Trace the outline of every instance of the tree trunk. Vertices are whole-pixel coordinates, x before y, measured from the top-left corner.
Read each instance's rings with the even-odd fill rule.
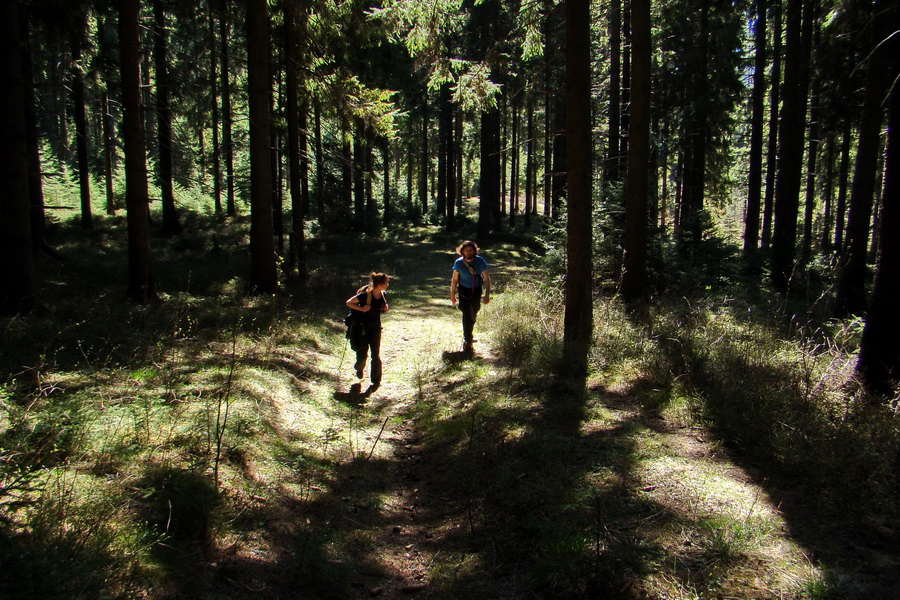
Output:
[[[428,137],[429,121],[428,116],[427,93],[422,108],[421,155],[419,178],[419,195],[421,211],[423,215],[427,215],[428,209],[428,187],[429,165]]]
[[[683,181],[681,231],[684,235],[682,241],[688,247],[696,246],[700,242],[703,231],[702,214],[703,215],[706,171],[707,121],[708,117],[706,96],[708,92],[708,60],[709,24],[709,0],[701,0],[699,32],[697,42],[696,64],[692,65],[692,108],[685,134],[684,151],[685,157]]]
[[[632,90],[630,106],[628,163],[627,170],[624,245],[624,271],[622,281],[622,294],[627,303],[646,297],[649,291],[647,264],[648,244],[648,205],[650,145],[651,51],[650,0],[631,0],[632,46]]]
[[[781,0],[773,0],[773,17],[774,23],[772,37],[772,70],[769,103],[770,108],[768,128],[768,142],[766,156],[766,168],[765,189],[763,207],[763,216],[760,245],[763,250],[767,250],[770,246],[774,208],[775,184],[778,154],[778,127],[780,111],[781,90],[782,52],[782,17]]]
[[[449,83],[442,85],[438,97],[439,110],[438,127],[438,147],[437,168],[436,211],[439,219],[445,215],[448,201],[447,172],[449,168],[448,156],[452,124],[451,99],[451,89]]]
[[[220,17],[221,79],[222,109],[222,123],[223,149],[225,168],[226,214],[230,217],[236,216],[234,161],[234,148],[232,132],[232,118],[230,72],[230,46],[227,4],[223,2],[223,9]]]
[[[46,245],[45,233],[46,229],[46,220],[42,178],[42,169],[34,87],[34,72],[30,40],[31,36],[28,15],[20,12],[19,19],[20,47],[24,114],[27,150],[28,174],[28,184],[30,203],[30,219],[33,253],[36,255],[40,249]]]
[[[896,308],[897,299],[900,295],[900,238],[897,234],[900,229],[900,90],[894,85],[890,94],[888,124],[888,137],[885,155],[885,166],[881,216],[881,226],[879,232],[879,255],[871,299],[862,336],[856,369],[870,393],[883,394],[886,399],[896,396],[891,387],[900,379],[900,312]],[[891,51],[897,53],[897,44],[893,43]]]
[[[871,52],[867,59],[866,78],[855,165],[848,213],[846,245],[836,293],[836,315],[862,314],[866,308],[866,261],[879,159],[880,137],[884,116],[883,101],[895,74],[896,55],[889,55],[887,51],[893,45],[884,43],[894,31],[897,0],[875,4],[878,11],[873,21]]]
[[[609,37],[609,106],[607,152],[605,175],[605,182],[620,181],[621,175],[619,148],[620,144],[621,82],[621,0],[611,0],[609,8],[609,21],[608,25]]]
[[[365,132],[362,120],[357,120],[355,124],[355,133],[353,143],[353,180],[354,216],[355,228],[359,231],[363,231],[367,228],[366,219],[366,202],[364,181],[365,173]]]
[[[247,63],[250,166],[251,225],[250,230],[250,247],[251,261],[250,286],[252,291],[271,294],[277,292],[278,282],[273,230],[272,192],[269,113],[271,104],[270,95],[268,15],[266,0],[248,0],[246,20],[247,32]]]
[[[834,153],[835,131],[829,131],[826,133],[824,158],[825,164],[823,198],[824,202],[823,213],[823,226],[821,234],[820,243],[822,253],[826,254],[830,254],[832,247],[832,234],[834,219]]]
[[[218,74],[218,56],[216,43],[215,20],[213,11],[209,10],[210,68],[210,92],[212,127],[213,192],[214,202],[214,213],[218,216],[222,215],[221,188],[221,168],[220,157],[221,153],[219,137],[219,125],[220,117],[219,113]]]
[[[307,277],[305,254],[303,179],[304,174],[301,165],[301,153],[305,154],[305,148],[301,149],[300,112],[298,97],[298,76],[297,61],[301,55],[297,37],[297,25],[296,4],[288,2],[283,5],[283,9],[286,53],[285,57],[286,65],[285,81],[286,93],[286,105],[285,109],[287,125],[289,183],[291,198],[291,231],[290,258],[288,262],[292,269],[296,267],[297,274],[302,278]]]
[[[788,0],[786,26],[786,39],[784,69],[783,103],[778,137],[780,141],[774,203],[774,224],[770,262],[772,283],[779,291],[787,291],[793,273],[802,170],[803,146],[805,135],[807,83],[804,77],[804,64],[808,64],[809,56],[805,50],[802,35],[804,0]]]
[[[535,158],[534,129],[534,103],[530,95],[527,101],[526,146],[526,161],[525,204],[523,214],[524,226],[526,230],[530,228],[531,224],[531,216],[536,201],[535,184]]]
[[[103,134],[104,154],[104,171],[106,202],[106,215],[114,215],[116,210],[113,183],[113,168],[115,148],[114,144],[113,135],[112,118],[110,112],[108,91],[104,90],[101,100],[101,118]]]
[[[816,175],[819,141],[819,109],[818,109],[820,89],[819,79],[817,78],[813,81],[810,99],[808,136],[805,203],[804,222],[800,256],[801,264],[807,265],[812,257],[813,223],[815,215],[816,195]]]
[[[844,231],[846,224],[847,197],[849,184],[850,160],[852,145],[852,122],[848,115],[844,120],[843,124],[841,154],[838,177],[838,189],[837,204],[835,212],[834,249],[838,259],[842,255],[844,247]]]
[[[766,0],[757,0],[757,14],[755,24],[755,46],[754,79],[751,101],[751,134],[748,171],[748,192],[743,251],[745,257],[752,259],[758,250],[762,188],[762,157],[766,84],[765,77],[766,63]]]
[[[0,88],[0,142],[0,179],[4,187],[0,199],[0,314],[10,315],[30,313],[37,305],[37,288],[34,262],[30,211],[28,152],[26,134],[23,73],[20,53],[19,6],[18,2],[4,1],[0,5],[0,80],[3,84]]]
[[[159,153],[157,166],[162,205],[162,234],[167,235],[177,234],[182,229],[175,205],[173,188],[172,121],[169,103],[170,87],[168,72],[167,39],[165,15],[162,0],[154,0],[153,7],[155,29],[153,54],[156,73],[156,104]]]
[[[85,229],[93,229],[90,184],[90,177],[88,165],[87,126],[84,83],[82,72],[82,38],[84,34],[84,22],[81,20],[71,29],[70,34],[73,61],[71,67],[71,86],[76,138],[76,150],[81,206],[81,227]]]
[[[511,140],[509,160],[509,225],[511,229],[515,227],[516,215],[519,209],[518,203],[519,189],[519,179],[518,174],[519,168],[519,157],[520,153],[519,148],[519,101],[517,100],[516,91],[513,90],[510,106],[510,118]]]
[[[390,143],[385,141],[382,148],[383,170],[383,207],[382,220],[385,225],[389,224],[392,218],[391,193],[391,168]]]
[[[125,160],[125,195],[128,236],[128,280],[127,295],[129,299],[140,301],[154,299],[156,295],[150,267],[149,228],[149,203],[144,122],[142,112],[142,100],[140,68],[140,0],[121,0],[119,6],[119,34],[123,115],[122,131]]]
[[[324,198],[325,194],[324,173],[324,159],[322,143],[321,126],[321,104],[317,95],[313,100],[314,108],[314,141],[316,157],[316,194],[319,219],[324,217]]]
[[[587,359],[592,337],[592,276],[591,259],[592,237],[591,216],[592,194],[592,163],[590,67],[590,0],[565,0],[566,42],[566,103],[567,197],[568,203],[567,226],[567,270],[565,288],[564,342],[565,370],[571,374],[583,377],[587,369]]]

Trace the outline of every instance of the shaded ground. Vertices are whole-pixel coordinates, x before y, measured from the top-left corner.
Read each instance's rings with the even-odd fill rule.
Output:
[[[536,386],[496,355],[495,303],[484,308],[477,327],[477,354],[471,359],[459,355],[460,322],[447,297],[454,239],[410,233],[406,240],[368,240],[355,246],[340,238],[315,240],[310,250],[313,272],[311,287],[290,289],[289,300],[247,306],[242,313],[253,325],[241,353],[241,367],[254,374],[247,391],[257,411],[230,426],[235,435],[263,431],[271,454],[256,453],[241,437],[225,450],[237,484],[224,481],[221,503],[198,508],[158,494],[161,483],[150,467],[142,479],[117,482],[117,456],[85,462],[84,470],[121,486],[127,509],[155,523],[171,535],[152,547],[157,569],[122,597],[230,599],[265,598],[900,598],[900,552],[896,527],[879,520],[866,528],[818,505],[816,492],[770,476],[770,470],[730,452],[686,413],[655,411],[628,382],[589,381],[584,385],[555,380],[548,372]],[[391,273],[391,311],[384,318],[384,382],[369,394],[352,373],[352,353],[331,341],[339,338],[343,302],[373,269]],[[141,397],[141,385],[159,385],[165,411],[174,406],[172,432],[181,407],[209,397],[169,394],[199,366],[226,365],[230,348],[217,338],[210,352],[179,361],[174,351],[128,369],[125,390],[98,401],[111,407],[128,403],[138,417],[147,416],[145,436],[150,441],[150,412],[162,409]],[[109,334],[94,335],[111,365],[128,360],[152,339],[154,312],[128,309],[129,322],[108,322]],[[528,279],[528,255],[511,242],[483,249],[492,267],[496,301],[515,280]],[[101,353],[80,343],[85,337],[76,330],[52,334],[81,336],[52,357],[59,363]],[[175,482],[202,498],[209,484],[202,469],[182,471]],[[178,448],[168,439],[156,454],[160,473],[179,451],[193,459],[194,448]],[[192,306],[197,332],[212,329],[202,322],[222,307]],[[22,558],[12,568],[33,564],[34,548],[16,548],[5,555]],[[189,273],[162,269],[172,279],[215,290]],[[117,328],[137,331],[124,346]],[[70,396],[83,384],[64,382]],[[291,335],[266,334],[279,326]],[[309,335],[310,323],[326,334]]]

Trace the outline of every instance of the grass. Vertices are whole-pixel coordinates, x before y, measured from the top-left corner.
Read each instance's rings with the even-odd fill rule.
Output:
[[[493,300],[478,316],[478,358],[457,361],[458,317],[446,299],[454,239],[423,226],[360,242],[322,234],[310,240],[311,274],[306,284],[289,283],[278,297],[243,296],[248,259],[240,251],[245,222],[222,223],[199,212],[182,215],[192,235],[152,242],[164,304],[132,305],[123,300],[124,241],[119,218],[98,217],[94,233],[56,224],[50,231],[67,262],[40,261],[49,313],[0,322],[0,596],[7,598],[355,598],[424,581],[423,597],[816,598],[878,597],[885,585],[845,549],[863,548],[872,564],[896,565],[898,427],[894,409],[869,404],[852,389],[853,348],[859,328],[850,322],[786,328],[773,314],[711,294],[662,299],[637,316],[613,299],[597,299],[590,375],[582,388],[553,376],[561,356],[562,304],[560,290],[531,280],[529,247],[514,235],[485,246],[495,281]],[[385,316],[385,384],[371,397],[353,391],[341,323],[343,300],[375,269],[390,272],[392,311]]]

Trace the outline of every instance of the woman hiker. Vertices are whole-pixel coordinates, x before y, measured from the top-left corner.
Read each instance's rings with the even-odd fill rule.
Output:
[[[478,248],[475,242],[468,240],[462,243],[456,250],[459,257],[453,264],[450,288],[450,297],[452,305],[457,306],[457,291],[458,293],[458,307],[462,314],[463,338],[463,352],[469,354],[473,353],[473,329],[481,303],[488,304],[490,300],[490,279],[487,262],[478,254]]]
[[[380,356],[381,332],[381,314],[389,309],[385,292],[389,284],[389,277],[383,273],[370,273],[370,283],[358,290],[357,294],[346,301],[346,305],[354,312],[354,322],[351,327],[350,343],[352,348],[356,351],[356,361],[354,367],[356,376],[361,379],[367,362],[367,354],[371,357],[370,375],[372,385],[376,388],[380,385],[382,376],[382,362]]]

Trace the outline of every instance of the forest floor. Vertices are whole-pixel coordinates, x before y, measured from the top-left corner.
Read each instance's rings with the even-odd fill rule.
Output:
[[[9,322],[7,334],[33,346],[45,362],[23,371],[38,382],[34,390],[19,386],[0,399],[0,451],[51,439],[35,452],[61,493],[43,504],[89,515],[63,514],[56,534],[49,519],[0,542],[0,557],[24,577],[0,576],[0,596],[78,598],[113,589],[95,597],[182,600],[410,598],[449,599],[605,598],[640,599],[900,598],[900,533],[888,515],[845,515],[827,503],[809,479],[799,482],[740,452],[670,391],[649,387],[640,369],[604,358],[607,367],[583,380],[564,380],[540,362],[523,370],[516,357],[498,350],[514,333],[498,325],[521,302],[542,302],[519,288],[538,267],[521,239],[497,240],[483,248],[494,281],[492,300],[479,314],[475,356],[462,355],[460,315],[449,303],[449,284],[455,239],[422,227],[385,239],[318,238],[310,242],[311,279],[273,299],[238,299],[234,290],[215,291],[228,276],[227,244],[194,236],[189,243],[211,247],[206,268],[182,259],[183,247],[162,258],[160,289],[195,288],[190,295],[172,293],[161,307],[132,307],[103,296],[92,314],[77,297],[70,308],[60,302],[43,332],[25,320]],[[342,335],[343,304],[372,269],[389,272],[391,310],[382,316],[384,380],[374,391],[353,373],[354,358]],[[88,257],[83,265],[63,265],[48,286],[65,291],[64,277],[82,282],[88,295],[110,286],[105,274],[123,270]],[[71,549],[58,541],[102,531],[111,522],[136,540],[127,552],[112,534],[101,556],[82,540]],[[120,256],[104,233],[94,236],[101,260]],[[79,435],[44,432],[78,421]],[[73,564],[103,564],[77,580]],[[608,304],[597,302],[608,321],[622,318]],[[219,430],[216,403],[232,413]],[[33,352],[23,346],[15,368]],[[216,487],[209,494],[214,453]],[[83,591],[59,593],[67,585]]]
[[[398,598],[759,598],[900,597],[900,561],[890,532],[861,532],[842,522],[821,523],[812,498],[796,498],[805,492],[773,485],[683,411],[648,410],[627,378],[596,377],[585,382],[558,381],[536,391],[519,384],[515,370],[494,352],[493,309],[506,287],[529,274],[527,261],[515,246],[499,244],[483,252],[491,265],[495,301],[480,312],[475,356],[460,354],[460,318],[447,299],[452,253],[413,242],[401,251],[417,257],[392,273],[392,310],[383,317],[384,384],[373,392],[353,376],[351,351],[317,356],[324,370],[337,375],[328,381],[335,399],[351,407],[356,449],[341,477],[298,511],[285,511],[275,530],[293,531],[303,519],[313,529],[330,531],[317,550],[339,564],[341,585],[322,596]],[[292,597],[288,591],[269,590],[273,597]],[[792,499],[789,515],[781,506]]]

